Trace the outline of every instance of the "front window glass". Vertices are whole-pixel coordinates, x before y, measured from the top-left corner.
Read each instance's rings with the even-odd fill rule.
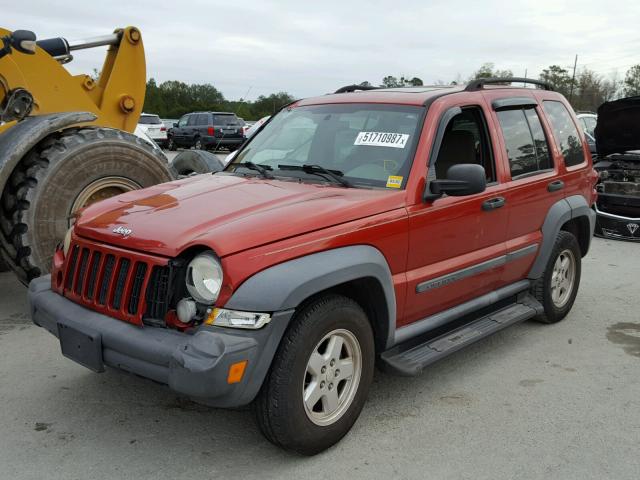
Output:
[[[185,115],[180,119],[178,123],[178,127],[185,127],[190,116],[191,115]]]
[[[282,111],[263,128],[230,164],[229,170],[256,174],[240,164],[249,161],[265,168],[274,176],[301,178],[310,181],[323,180],[321,176],[302,171],[301,167],[313,165],[332,171],[355,186],[393,188],[404,188],[412,162],[413,152],[419,133],[418,128],[424,111],[424,107],[395,105],[353,104],[333,104],[293,108]]]

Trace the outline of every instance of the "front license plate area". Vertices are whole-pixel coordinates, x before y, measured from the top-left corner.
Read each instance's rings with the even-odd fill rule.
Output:
[[[96,372],[104,372],[104,367],[102,355],[101,334],[94,332],[82,331],[68,325],[57,323],[58,335],[61,347],[62,354],[66,357]]]

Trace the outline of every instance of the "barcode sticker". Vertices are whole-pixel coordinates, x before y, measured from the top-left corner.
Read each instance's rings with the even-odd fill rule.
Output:
[[[384,132],[360,132],[355,140],[354,145],[379,146],[397,148],[405,148],[406,145],[410,136],[409,134],[405,134]]]

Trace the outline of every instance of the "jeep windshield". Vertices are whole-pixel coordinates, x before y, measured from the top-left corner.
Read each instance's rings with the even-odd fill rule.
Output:
[[[328,104],[285,109],[273,118],[229,164],[227,171],[256,176],[255,164],[274,177],[284,179],[300,179],[311,182],[319,181],[341,184],[321,173],[323,169],[343,178],[345,185],[365,187],[404,188],[412,162],[424,108],[415,106],[368,104]]]

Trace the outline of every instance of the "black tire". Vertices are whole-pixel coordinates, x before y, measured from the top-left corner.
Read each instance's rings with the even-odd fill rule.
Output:
[[[26,284],[32,279],[48,272],[56,245],[62,240],[70,224],[71,209],[78,195],[88,186],[101,179],[116,177],[128,182],[136,188],[145,187],[172,180],[172,176],[165,159],[157,149],[135,136],[115,129],[99,128],[83,128],[69,130],[50,136],[25,156],[11,174],[0,203],[0,225],[4,239],[3,246],[10,265],[21,281]]]
[[[204,148],[201,139],[198,137],[197,136],[194,140],[193,148],[196,150],[203,150]]]
[[[560,231],[557,236],[551,254],[544,271],[543,275],[535,281],[531,288],[531,292],[535,297],[544,307],[544,312],[535,318],[536,321],[549,324],[556,323],[565,318],[571,309],[575,300],[579,287],[581,272],[581,251],[577,240],[574,235],[566,231]],[[565,303],[561,307],[557,306],[552,297],[553,274],[554,266],[560,255],[568,251],[572,255],[575,262],[575,277]]]
[[[364,405],[373,376],[375,358],[373,333],[367,317],[361,307],[351,299],[337,295],[327,295],[314,300],[296,314],[280,345],[260,392],[253,405],[258,425],[267,439],[282,448],[305,455],[314,455],[334,445],[348,432],[357,419]],[[322,426],[312,422],[305,409],[302,393],[307,367],[307,362],[321,340],[336,329],[350,332],[358,341],[362,357],[360,377],[350,404],[332,424]]]
[[[217,156],[210,152],[197,150],[186,150],[179,153],[171,162],[171,167],[177,176],[186,176],[195,173],[208,173],[220,171],[224,168],[224,165]]]
[[[170,137],[167,142],[167,148],[171,151],[176,151],[177,149],[177,147],[172,137]]]

